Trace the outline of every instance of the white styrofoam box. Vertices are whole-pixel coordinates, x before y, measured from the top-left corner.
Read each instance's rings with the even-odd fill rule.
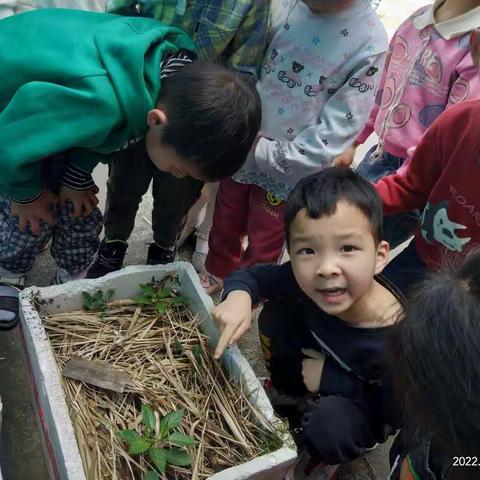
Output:
[[[32,295],[39,295],[49,312],[63,312],[82,309],[82,291],[93,293],[99,289],[103,291],[115,289],[113,300],[132,298],[140,293],[139,284],[147,283],[154,277],[159,280],[169,273],[176,272],[180,285],[180,294],[188,299],[190,309],[199,315],[202,331],[209,336],[211,346],[216,345],[218,334],[210,315],[214,305],[210,297],[205,293],[191,264],[182,262],[172,264],[153,266],[132,266],[95,280],[82,280],[44,288],[30,287],[20,294],[22,328],[36,386],[41,411],[40,415],[46,435],[46,440],[52,463],[52,476],[61,480],[86,480],[72,423],[70,419],[61,383],[61,375],[48,339],[32,300]],[[213,480],[279,480],[284,478],[286,471],[296,458],[296,452],[291,439],[287,434],[283,447],[276,451],[240,465],[225,470],[209,477]],[[222,358],[223,365],[233,378],[240,379],[252,402],[267,420],[277,422],[273,410],[265,393],[250,366],[236,345],[226,350]]]

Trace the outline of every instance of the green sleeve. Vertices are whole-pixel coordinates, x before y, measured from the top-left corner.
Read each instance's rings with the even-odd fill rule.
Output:
[[[58,153],[77,147],[84,149],[97,149],[103,146],[110,133],[121,125],[123,117],[111,84],[104,75],[83,77],[65,85],[37,81],[28,83],[19,88],[4,110],[0,112],[0,130],[3,140],[0,145],[0,191],[15,200],[28,200],[36,197],[43,188],[41,174],[41,160]],[[91,157],[87,160],[79,160],[76,165],[90,171],[99,159],[92,151],[96,158]]]
[[[96,166],[100,163],[108,164],[112,157],[112,154],[102,154],[88,149],[80,148],[74,148],[68,152],[68,157],[71,163],[72,163],[87,173],[91,174]]]

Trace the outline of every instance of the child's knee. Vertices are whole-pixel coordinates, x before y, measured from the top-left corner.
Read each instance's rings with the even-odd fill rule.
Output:
[[[306,447],[311,455],[320,458],[328,464],[333,465],[352,460],[362,455],[366,448],[372,447],[376,441],[371,429],[370,423],[365,413],[350,401],[342,397],[331,397],[320,397],[305,414],[302,420],[303,438]]]

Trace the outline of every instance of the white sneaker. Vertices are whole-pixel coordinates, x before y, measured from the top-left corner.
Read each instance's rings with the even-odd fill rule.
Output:
[[[71,281],[83,279],[87,276],[88,269],[85,270],[77,274],[71,274],[66,270],[62,268],[58,267],[57,268],[55,275],[50,285],[59,285]]]
[[[0,267],[0,283],[8,284],[17,287],[21,289],[25,288],[26,280],[26,273],[17,273],[11,272]]]

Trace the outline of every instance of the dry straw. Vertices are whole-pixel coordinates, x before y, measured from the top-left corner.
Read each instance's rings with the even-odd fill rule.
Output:
[[[190,468],[180,467],[168,468],[166,479],[204,479],[216,472],[247,461],[280,447],[281,441],[278,436],[249,402],[241,387],[230,381],[218,362],[213,359],[205,337],[200,331],[198,319],[182,304],[175,305],[172,298],[165,300],[169,307],[160,317],[153,306],[136,304],[129,300],[111,302],[105,310],[93,312],[79,311],[43,316],[43,322],[49,337],[60,369],[74,356],[105,361],[129,374],[133,380],[123,394],[111,392],[63,377],[63,386],[88,480],[119,479],[141,479],[152,466],[145,458],[127,454],[128,447],[117,437],[117,432],[124,429],[142,430],[140,408],[142,403],[148,404],[161,416],[180,408],[186,410],[180,431],[198,440],[198,446],[188,448],[194,462]]]

